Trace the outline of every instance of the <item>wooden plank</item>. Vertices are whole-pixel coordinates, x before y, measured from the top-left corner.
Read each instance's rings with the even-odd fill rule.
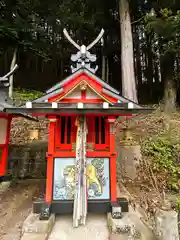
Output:
[[[10,114],[16,114],[25,113],[34,114],[34,113],[47,115],[54,114],[92,114],[90,115],[95,114],[93,115],[101,114],[104,116],[112,115],[115,116],[120,116],[123,114],[129,114],[150,113],[154,110],[150,109],[128,109],[112,108],[106,109],[94,108],[84,109],[86,108],[81,109],[71,108],[59,108],[55,109],[49,108],[34,108],[30,109],[22,108],[10,108],[6,109],[6,112]]]

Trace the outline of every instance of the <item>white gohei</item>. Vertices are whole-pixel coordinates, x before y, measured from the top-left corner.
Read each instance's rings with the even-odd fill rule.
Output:
[[[26,102],[26,108],[32,108],[32,102]]]

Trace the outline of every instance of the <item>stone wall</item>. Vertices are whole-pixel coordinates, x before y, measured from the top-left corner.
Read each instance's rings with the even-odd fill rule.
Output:
[[[39,121],[38,122],[32,121],[22,118],[13,118],[11,126],[10,139],[10,144],[17,145],[23,145],[26,143],[32,142],[30,141],[29,135],[31,130],[38,130],[40,134],[39,133],[40,137],[39,140],[46,140],[47,142],[48,136],[48,123],[49,123],[48,119],[39,119]]]
[[[46,159],[47,145],[47,141],[43,140],[38,140],[27,144],[23,144],[19,145],[13,144],[9,146],[8,168],[8,176],[15,178],[34,178],[38,179],[45,178],[46,174]]]

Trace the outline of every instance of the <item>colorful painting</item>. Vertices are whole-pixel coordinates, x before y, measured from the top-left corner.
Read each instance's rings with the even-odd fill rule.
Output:
[[[110,183],[109,168],[109,159],[107,158],[88,158],[87,161],[87,172],[86,170],[87,176],[87,183],[88,199],[109,199],[110,197],[110,188],[109,181]],[[75,188],[75,159],[73,158],[55,158],[54,171],[54,178],[53,195],[53,199],[56,200],[71,200],[74,198]]]

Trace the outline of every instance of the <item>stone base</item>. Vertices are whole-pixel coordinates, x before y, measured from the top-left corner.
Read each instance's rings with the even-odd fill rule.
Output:
[[[48,236],[50,235],[46,234],[42,234],[30,233],[26,233],[22,236],[21,240],[48,240]]]
[[[48,239],[48,237],[55,223],[55,216],[53,213],[48,220],[44,220],[44,221],[39,220],[39,215],[37,214],[31,213],[24,222],[22,228],[22,236],[21,240],[44,240]]]
[[[3,181],[5,182],[1,182],[0,185],[0,194],[3,194],[7,189],[8,191],[9,186],[10,188],[11,182],[12,181]]]
[[[140,161],[142,157],[141,153],[141,149],[140,145],[127,145],[123,144],[125,145],[120,145],[120,147],[118,150],[118,154],[117,163],[119,171],[118,175],[122,178],[125,178],[133,180],[134,179],[137,177],[137,171]]]
[[[108,213],[107,217],[109,229],[113,236],[117,238],[126,240],[130,239],[135,240],[135,239],[144,240],[155,240],[156,238],[150,229],[142,223],[142,222],[135,211],[130,207],[129,208],[129,212],[123,214],[122,219],[113,219],[111,213]]]

